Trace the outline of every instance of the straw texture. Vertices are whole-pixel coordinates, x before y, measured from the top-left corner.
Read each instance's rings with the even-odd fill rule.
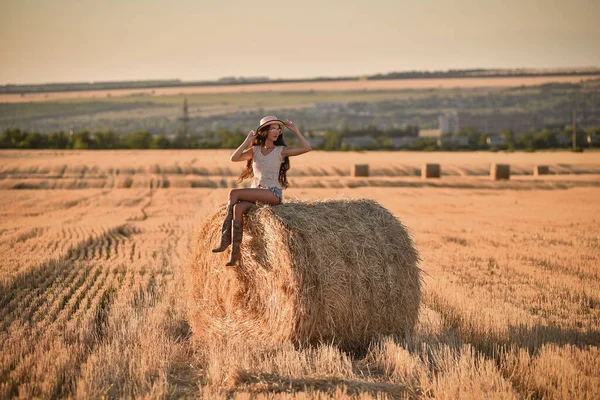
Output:
[[[208,217],[198,233],[193,260],[189,265],[191,306],[189,318],[196,338],[203,340],[235,336],[270,343],[279,343],[290,340],[298,344],[334,343],[348,349],[365,348],[373,337],[390,334],[404,335],[412,331],[418,315],[421,299],[421,278],[418,266],[419,256],[408,231],[389,211],[374,201],[361,199],[287,203],[279,206],[258,206],[249,212],[246,220],[239,266],[233,269],[224,267],[229,251],[215,255],[209,250],[218,244],[220,227],[225,214],[225,206]]]

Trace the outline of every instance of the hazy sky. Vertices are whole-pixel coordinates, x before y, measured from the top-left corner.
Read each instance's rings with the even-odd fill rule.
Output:
[[[600,0],[254,0],[0,0],[0,84],[158,79],[206,80],[229,76],[266,76],[280,78],[370,74],[409,70],[440,70],[462,68],[488,68],[600,66]]]

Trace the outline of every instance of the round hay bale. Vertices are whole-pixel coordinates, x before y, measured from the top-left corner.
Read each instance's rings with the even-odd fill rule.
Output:
[[[114,183],[114,187],[117,188],[131,188],[134,182],[132,177],[127,175],[125,176],[119,176],[115,178]]]
[[[391,334],[402,335],[412,332],[417,319],[421,300],[421,278],[418,266],[419,256],[409,232],[389,211],[374,201],[363,199],[287,203],[276,206],[257,206],[249,212],[245,223],[240,262],[236,268],[223,267],[230,255],[229,250],[215,255],[210,250],[218,245],[225,207],[210,215],[201,227],[189,266],[191,296],[190,323],[197,339],[204,340],[235,336],[274,344],[290,340],[298,344],[334,343],[345,349],[364,349],[374,337]]]

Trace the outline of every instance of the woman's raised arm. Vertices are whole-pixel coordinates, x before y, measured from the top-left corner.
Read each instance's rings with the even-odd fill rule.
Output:
[[[233,162],[244,161],[251,159],[253,156],[252,143],[255,137],[256,139],[256,134],[252,129],[244,141],[234,152],[229,159]]]
[[[291,156],[295,156],[303,154],[308,152],[312,150],[310,144],[306,138],[302,134],[294,124],[291,120],[286,120],[284,123],[287,128],[294,133],[296,137],[299,141],[302,147],[298,148],[285,147],[282,151],[281,157]]]

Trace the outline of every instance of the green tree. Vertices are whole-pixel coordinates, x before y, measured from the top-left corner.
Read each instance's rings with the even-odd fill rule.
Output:
[[[96,148],[101,149],[116,149],[120,147],[120,139],[119,135],[114,132],[109,130],[105,132],[96,132],[95,136]]]
[[[93,142],[90,137],[89,131],[79,131],[70,136],[70,144],[73,149],[86,149],[93,148]]]
[[[187,138],[187,134],[182,130],[178,130],[175,135],[172,145],[173,148],[182,149],[187,148],[188,142]]]
[[[54,149],[65,149],[68,147],[69,143],[69,137],[62,131],[58,132],[55,132],[51,133],[48,137],[48,147]]]
[[[149,132],[145,131],[139,131],[133,133],[124,138],[125,143],[129,148],[134,149],[149,149],[152,141],[152,136]]]
[[[160,135],[153,137],[150,147],[152,149],[165,149],[169,148],[169,140],[163,135]]]
[[[576,147],[581,148],[587,146],[587,136],[585,130],[579,126],[577,126],[576,131]],[[573,130],[571,126],[566,126],[563,135],[568,136],[570,144],[569,145],[570,148],[573,148],[573,141],[572,136]]]
[[[482,149],[486,149],[488,147],[487,140],[487,138],[491,135],[485,134],[480,134],[479,137],[478,144],[478,148]]]
[[[2,137],[0,141],[2,148],[19,148],[24,141],[27,135],[26,131],[22,131],[17,128],[15,129],[5,129],[3,133]]]
[[[32,149],[39,149],[46,148],[48,144],[48,140],[47,136],[36,132],[34,132],[26,135],[25,139],[21,143],[21,148]]]
[[[376,139],[376,147],[381,149],[390,150],[392,149],[392,145],[391,138],[387,136],[381,136],[377,138]]]
[[[332,130],[327,130],[324,136],[325,139],[323,147],[324,150],[339,150],[341,147],[342,138],[342,134],[339,132]]]
[[[481,134],[473,129],[471,128],[464,128],[459,131],[459,132],[454,135],[456,136],[468,137],[468,147],[471,149],[477,149],[479,146]]]
[[[504,140],[504,146],[506,146],[506,148],[510,150],[514,150],[515,148],[514,132],[511,130],[501,130],[499,134],[499,136],[503,138]]]
[[[437,149],[437,139],[433,137],[419,137],[416,141],[411,144],[410,149],[412,150],[416,150],[433,151]]]
[[[228,129],[223,128],[219,128],[216,133],[217,140],[221,142],[221,148],[226,148],[233,149],[238,147],[242,144],[246,137],[246,134],[239,130],[231,133]]]

